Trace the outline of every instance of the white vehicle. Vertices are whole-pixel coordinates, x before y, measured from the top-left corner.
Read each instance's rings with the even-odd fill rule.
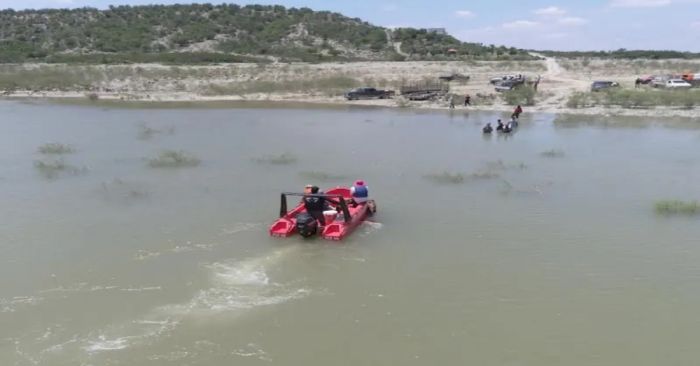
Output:
[[[684,80],[680,79],[671,79],[666,81],[665,86],[665,87],[669,89],[690,88],[692,87],[692,85]]]

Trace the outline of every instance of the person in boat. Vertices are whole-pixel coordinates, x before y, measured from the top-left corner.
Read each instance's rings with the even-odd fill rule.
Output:
[[[357,180],[351,188],[352,203],[356,206],[356,205],[366,203],[368,200],[369,193],[368,188],[363,180]]]
[[[482,132],[486,134],[488,134],[492,132],[493,131],[493,127],[492,127],[490,122],[483,127]]]
[[[503,131],[505,127],[506,126],[502,123],[501,119],[498,119],[497,123],[497,127],[496,130],[499,131]]]
[[[504,133],[508,133],[512,132],[513,129],[512,128],[510,124],[509,124],[505,126],[502,131]]]
[[[330,206],[331,203],[336,205],[340,204],[338,202],[327,197],[322,196],[324,193],[319,191],[319,187],[313,185],[310,190],[310,195],[304,196],[303,199],[304,205],[306,210],[312,217],[318,221],[321,226],[324,226],[325,220],[323,212],[332,208]]]

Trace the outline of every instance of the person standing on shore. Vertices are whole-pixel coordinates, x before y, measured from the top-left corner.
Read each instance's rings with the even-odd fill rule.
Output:
[[[450,109],[454,109],[455,107],[455,99],[454,95],[451,95],[449,101],[449,107]]]
[[[471,106],[471,97],[468,93],[465,97],[464,106]]]

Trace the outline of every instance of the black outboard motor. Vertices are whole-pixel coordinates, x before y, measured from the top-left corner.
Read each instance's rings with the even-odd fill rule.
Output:
[[[296,218],[296,229],[299,234],[303,237],[307,238],[312,236],[316,234],[318,229],[318,224],[317,220],[308,213],[304,212],[297,215]]]

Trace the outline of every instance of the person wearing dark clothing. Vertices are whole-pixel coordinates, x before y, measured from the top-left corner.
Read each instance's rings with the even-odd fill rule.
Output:
[[[482,132],[485,134],[490,134],[493,130],[491,123],[488,123],[483,127]]]
[[[465,97],[464,106],[469,106],[471,105],[470,100],[471,102],[471,97],[468,93]]]
[[[635,81],[635,88],[639,88],[642,83],[642,80],[639,78],[638,77]]]
[[[500,119],[497,122],[497,126],[496,131],[503,131],[505,127],[505,126]]]
[[[311,189],[311,195],[307,196],[304,196],[303,200],[306,211],[315,219],[316,219],[322,227],[325,223],[325,220],[323,212],[331,208],[330,203],[338,205],[338,202],[326,197],[322,196],[323,192],[319,192],[319,187],[313,186]]]

